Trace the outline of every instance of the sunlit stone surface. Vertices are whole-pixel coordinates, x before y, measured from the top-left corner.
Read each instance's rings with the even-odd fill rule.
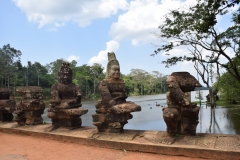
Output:
[[[15,109],[16,104],[14,95],[12,91],[13,90],[11,90],[7,88],[0,88],[0,121],[12,121],[13,117],[13,114],[12,114]]]
[[[53,85],[52,85],[51,89],[52,99],[50,99],[50,102],[51,108],[48,109],[48,114],[47,116],[52,119],[52,123],[53,127],[80,127],[82,123],[80,116],[87,113],[89,109],[82,108],[78,108],[82,106],[81,101],[81,92],[79,87],[73,83],[72,82],[72,71],[70,67],[69,66],[70,64],[66,62],[63,62],[60,70],[58,73],[58,83]]]
[[[108,54],[108,61],[106,77],[104,80],[102,80],[99,86],[99,89],[102,99],[97,102],[96,107],[96,113],[98,114],[92,114],[93,120],[93,124],[98,127],[98,131],[103,132],[122,132],[123,130],[124,125],[129,122],[127,120],[131,119],[133,117],[130,113],[132,112],[141,111],[141,107],[132,102],[126,102],[127,95],[126,91],[126,87],[124,82],[120,77],[120,68],[119,63],[115,56],[116,55],[112,52]]]
[[[164,120],[166,123],[167,127],[167,131],[170,135],[185,134],[195,135],[196,133],[196,129],[198,122],[198,117],[199,109],[201,109],[195,105],[197,104],[192,104],[191,102],[191,98],[190,91],[194,91],[195,87],[199,87],[201,86],[197,80],[191,75],[187,72],[174,72],[167,78],[166,82],[169,92],[167,92],[166,96],[167,102],[167,106],[163,108],[163,116]]]
[[[42,99],[43,99],[42,89],[41,87],[33,86],[27,86],[23,87],[19,87],[15,90],[18,92],[23,94],[23,97],[19,104],[17,104],[16,109],[14,112],[16,115],[17,113],[17,117],[15,121],[20,125],[26,125],[24,124],[31,125],[42,124],[43,122],[43,120],[41,116],[43,113],[45,108],[45,104]]]

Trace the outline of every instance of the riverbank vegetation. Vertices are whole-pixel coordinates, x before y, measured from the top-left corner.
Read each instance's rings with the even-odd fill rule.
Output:
[[[11,88],[15,92],[16,88],[20,86],[38,86],[43,88],[44,99],[48,99],[51,97],[50,90],[51,86],[55,83],[57,83],[58,72],[63,61],[63,59],[58,59],[48,64],[44,65],[38,62],[34,62],[28,61],[27,66],[23,66],[21,62],[21,58],[22,52],[10,46],[10,43],[0,48],[0,88]],[[126,75],[122,74],[121,76],[125,82],[128,95],[149,95],[154,94],[165,93],[167,90],[165,83],[167,77],[158,71],[153,71],[150,73],[142,69],[132,69],[130,73]],[[77,62],[73,60],[70,64],[70,66],[73,72],[73,83],[77,84],[81,88],[82,94],[83,99],[96,99],[100,98],[98,90],[98,86],[99,82],[105,78],[104,67],[100,64],[96,63],[90,66],[86,64],[77,67]],[[20,99],[21,95],[17,93],[15,93],[17,100]]]
[[[240,100],[239,99],[240,67],[240,51],[239,47],[240,43],[240,5],[239,7],[240,0],[198,0],[195,5],[184,6],[170,11],[167,15],[164,16],[163,21],[159,27],[159,32],[154,34],[160,39],[160,44],[155,51],[154,55],[162,52],[169,56],[163,63],[168,67],[172,66],[178,63],[185,62],[193,62],[193,66],[198,74],[209,90],[209,102],[213,108],[215,105],[215,94],[218,90],[221,94],[221,99],[234,103]],[[222,19],[229,21],[224,27],[220,29],[219,24]],[[180,50],[182,54],[174,54],[176,49]],[[215,76],[215,84],[212,82]]]

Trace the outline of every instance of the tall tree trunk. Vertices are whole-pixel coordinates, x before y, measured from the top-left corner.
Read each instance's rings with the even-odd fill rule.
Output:
[[[86,98],[88,98],[88,94],[87,87],[88,89],[87,82],[87,77],[86,79]]]
[[[215,106],[215,102],[213,93],[213,89],[209,88],[209,96],[211,108],[214,108]]]
[[[10,79],[8,75],[8,90],[10,86],[10,85],[9,82],[10,84]]]
[[[201,106],[201,97],[202,99],[201,95],[202,96],[199,88],[199,98],[200,108]]]
[[[15,77],[14,79],[14,87],[13,85],[14,91],[13,90],[15,96],[16,93],[14,92],[16,92],[15,89],[16,91],[15,86]]]
[[[95,77],[94,80],[94,95],[95,93],[96,81]]]
[[[38,75],[38,88],[39,86],[39,73]]]
[[[1,77],[1,87],[3,87],[3,74]]]
[[[4,87],[8,86],[7,85],[7,77],[5,73],[5,82]]]

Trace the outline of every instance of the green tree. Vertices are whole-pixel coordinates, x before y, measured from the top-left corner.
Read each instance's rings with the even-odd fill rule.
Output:
[[[147,75],[148,75],[150,74],[146,71],[141,69],[131,69],[130,75],[133,77],[133,81],[134,79],[136,83],[135,83],[134,87],[136,88],[138,85],[139,83],[140,87],[140,94],[143,95],[144,95],[144,86],[146,83]]]
[[[201,90],[200,92],[200,88],[196,91],[196,94],[195,98],[199,100],[200,105],[201,107],[201,102],[203,99],[202,94],[203,94]]]
[[[168,67],[176,64],[183,61],[198,61],[204,63],[214,63],[224,68],[233,76],[240,82],[240,74],[238,71],[236,63],[230,56],[227,51],[227,49],[231,50],[235,55],[235,57],[239,57],[239,45],[240,41],[239,39],[240,35],[239,24],[239,13],[237,12],[233,14],[232,20],[234,24],[229,23],[229,28],[222,32],[219,32],[216,27],[217,23],[217,16],[223,16],[234,6],[239,4],[240,0],[207,0],[209,1],[202,0],[198,0],[196,5],[188,8],[188,10],[180,9],[174,10],[165,16],[163,24],[159,26],[160,34],[155,35],[164,40],[168,39],[170,40],[164,43],[155,51],[155,55],[163,50],[167,55],[171,55],[170,51],[179,47],[186,46],[190,51],[190,53],[195,53],[196,49],[205,51],[207,55],[206,57],[200,58],[195,54],[191,54],[182,56],[174,56],[162,62]],[[220,61],[220,58],[225,58],[229,63],[229,65]]]
[[[239,101],[240,99],[240,89],[239,91],[240,86],[240,82],[236,81],[234,77],[227,72],[223,74],[222,75],[219,82],[219,88],[220,96],[221,100],[225,100],[231,103],[234,102]]]
[[[52,74],[54,76],[55,80],[55,82],[57,82],[58,74],[59,69],[60,71],[61,65],[64,61],[63,59],[58,59],[55,61],[51,62],[45,66],[48,70],[48,73]]]
[[[41,76],[44,75],[46,75],[48,71],[47,70],[47,69],[38,62],[36,62],[32,65],[36,72],[35,71],[37,78],[37,86],[41,86],[40,84],[41,80],[40,82],[41,79]]]
[[[122,75],[123,78],[122,79],[124,80],[126,87],[126,91],[128,95],[134,95],[134,82],[133,77],[132,77],[129,75]]]
[[[95,63],[91,66],[90,67],[90,72],[91,70],[90,74],[93,81],[93,94],[95,94],[97,86],[98,86],[99,82],[103,79],[104,79],[105,75],[103,73],[104,67],[101,66],[103,65],[96,63]]]
[[[88,98],[91,93],[91,87],[93,86],[93,82],[91,76],[91,69],[89,65],[85,64],[84,65],[76,67],[75,69],[74,76],[75,74],[73,81],[75,84],[79,85],[82,91],[83,95],[85,95],[86,98]]]
[[[154,81],[155,93],[165,93],[164,90],[166,91],[166,85],[163,85],[164,81],[166,81],[166,77],[161,73],[158,71],[152,71],[152,75],[154,76]]]
[[[51,62],[44,67],[48,70],[48,74],[49,73],[55,77],[55,82],[57,82],[58,74],[59,71],[63,62],[65,62],[65,60],[61,58],[62,59],[58,59],[55,61]],[[71,68],[73,72],[75,72],[75,68],[77,63],[74,59],[71,63],[70,61],[70,68]],[[74,73],[73,76],[74,78]]]
[[[11,82],[15,84],[16,77],[15,75],[18,69],[17,66],[21,61],[20,60],[21,54],[22,54],[20,50],[16,50],[16,49],[10,46],[10,44],[6,44],[8,45],[4,45],[1,49],[0,47],[0,64],[1,70],[0,74],[1,82],[1,87],[5,87],[4,86],[9,88]]]
[[[214,70],[210,69],[215,65],[219,77],[220,77],[219,70],[220,66],[225,69],[234,77],[240,82],[240,74],[237,63],[231,58],[227,51],[227,50],[231,50],[239,60],[240,53],[239,50],[240,36],[239,21],[239,13],[234,13],[232,18],[233,24],[232,26],[231,22],[228,27],[225,31],[221,32],[218,31],[216,26],[218,22],[217,21],[217,16],[223,16],[234,6],[239,4],[240,0],[207,0],[197,0],[197,4],[186,9],[180,9],[174,10],[165,16],[163,24],[159,26],[160,34],[155,35],[164,40],[169,39],[168,41],[163,42],[161,46],[155,51],[155,55],[163,50],[167,55],[171,55],[171,51],[177,48],[185,46],[189,49],[189,54],[181,56],[173,56],[162,62],[168,67],[184,61],[190,61],[194,62],[194,66],[196,70],[201,77],[204,83],[208,86],[209,90],[210,100],[212,107],[214,104],[214,100],[210,83],[212,72]],[[227,66],[220,58],[225,58],[229,62]],[[205,52],[206,56],[201,53]]]

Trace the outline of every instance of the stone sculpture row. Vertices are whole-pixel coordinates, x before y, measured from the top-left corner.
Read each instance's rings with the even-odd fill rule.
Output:
[[[16,89],[16,91],[23,94],[23,95],[22,99],[19,104],[16,104],[14,96],[12,90],[5,88],[0,88],[0,120],[3,121],[12,121],[13,117],[13,113],[17,114],[17,116],[15,120],[19,125],[23,125],[28,124],[28,125],[35,124],[42,124],[43,120],[41,116],[43,114],[45,107],[45,105],[42,99],[42,90],[40,87],[32,86],[28,86],[24,87],[20,87]]]
[[[114,52],[110,52],[108,55],[108,61],[106,74],[106,78],[101,81],[99,85],[100,94],[102,99],[97,102],[96,106],[96,114],[92,114],[93,123],[97,128],[99,132],[103,132],[118,133],[123,131],[124,126],[132,117],[131,112],[141,111],[141,107],[135,103],[126,101],[127,97],[125,82],[120,77],[120,66]],[[167,86],[169,91],[167,94],[167,106],[163,108],[163,117],[167,125],[167,131],[169,135],[178,134],[188,134],[195,135],[198,122],[198,117],[199,107],[191,103],[190,98],[190,91],[193,91],[195,87],[200,86],[199,82],[187,72],[176,72],[167,78]],[[49,107],[47,116],[52,119],[52,130],[61,127],[74,128],[81,127],[82,121],[80,117],[88,112],[89,109],[81,108],[81,92],[79,87],[72,82],[72,71],[67,62],[63,62],[58,73],[58,83],[52,85],[51,90],[50,109]],[[19,104],[16,104],[13,93],[10,89],[0,88],[0,121],[12,121],[13,117],[13,113],[17,114],[15,121],[20,125],[34,125],[43,123],[42,115],[45,109],[45,105],[42,99],[43,97],[42,89],[40,87],[32,86],[27,86],[16,88],[17,92],[22,93],[23,97]]]

